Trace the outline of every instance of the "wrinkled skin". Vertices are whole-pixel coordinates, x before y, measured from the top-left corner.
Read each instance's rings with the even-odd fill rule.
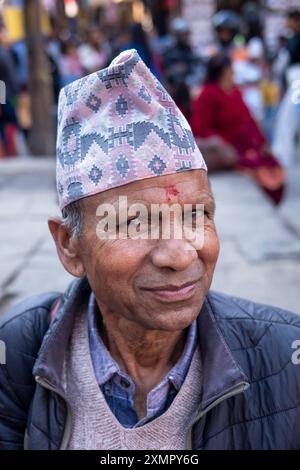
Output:
[[[145,179],[82,199],[82,205],[84,214],[82,232],[80,237],[71,236],[68,230],[59,219],[49,219],[49,227],[56,244],[59,257],[67,271],[76,276],[86,275],[96,298],[102,317],[101,335],[112,356],[118,363],[135,381],[137,389],[135,400],[136,410],[140,417],[146,413],[146,394],[156,385],[178,360],[183,350],[187,328],[198,315],[212,280],[213,274],[219,251],[219,243],[213,219],[214,211],[214,202],[206,172],[202,170],[194,170],[182,173]],[[99,220],[96,216],[97,206],[104,203],[117,204],[118,197],[125,195],[128,199],[128,204],[139,202],[148,205],[152,203],[167,203],[192,204],[201,203],[205,204],[204,235],[204,243],[200,250],[186,248],[188,241],[184,239],[158,239],[136,240],[130,239],[102,240],[97,236],[96,227]],[[178,296],[175,290],[187,284],[187,292],[179,291],[183,294]]]

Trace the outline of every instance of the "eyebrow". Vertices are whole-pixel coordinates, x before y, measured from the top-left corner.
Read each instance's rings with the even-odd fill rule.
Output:
[[[210,209],[214,216],[216,209],[216,204],[213,195],[208,193],[203,194],[198,194],[191,200],[182,204],[181,202],[171,203],[171,205],[175,204],[179,204],[181,205],[186,204],[190,204],[194,205],[198,204],[202,204]],[[151,209],[152,204],[155,205],[163,205],[168,203],[164,201],[160,202],[153,202],[147,201],[140,199],[131,199],[133,200],[128,199],[127,204],[128,207],[135,204],[143,204],[148,210]],[[117,198],[109,202],[115,207],[116,211],[119,209],[118,204],[118,198]]]
[[[210,208],[215,211],[216,206],[215,199],[212,193],[207,191],[198,191],[191,196],[187,197],[185,203],[188,204],[206,204],[212,207]]]

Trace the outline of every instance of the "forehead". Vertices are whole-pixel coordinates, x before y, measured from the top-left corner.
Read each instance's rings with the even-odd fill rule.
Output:
[[[95,208],[98,204],[109,203],[113,204],[122,196],[127,196],[128,201],[136,201],[150,203],[170,202],[175,197],[179,202],[188,199],[191,201],[194,197],[209,196],[213,197],[208,180],[206,171],[202,170],[192,170],[175,174],[156,177],[140,180],[126,185],[111,189],[101,193],[85,198],[84,201],[85,209],[89,210]]]

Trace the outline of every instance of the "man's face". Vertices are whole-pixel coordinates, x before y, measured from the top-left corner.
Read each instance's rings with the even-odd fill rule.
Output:
[[[148,329],[171,331],[181,330],[189,325],[197,316],[211,283],[219,249],[219,244],[213,220],[214,202],[205,171],[195,170],[177,174],[142,180],[83,199],[84,218],[82,235],[79,240],[79,253],[90,284],[98,302],[99,308],[108,315],[113,312]],[[183,210],[185,204],[204,204],[205,211],[204,228],[204,242],[201,249],[197,250],[190,246],[186,250],[188,243],[186,239],[175,239],[174,235],[167,239],[133,239],[128,237],[124,239],[106,240],[100,239],[96,232],[99,219],[96,215],[97,207],[104,203],[114,204],[117,209],[119,196],[127,196],[128,206],[134,203],[142,203],[148,207],[152,204],[168,204],[179,203]]]

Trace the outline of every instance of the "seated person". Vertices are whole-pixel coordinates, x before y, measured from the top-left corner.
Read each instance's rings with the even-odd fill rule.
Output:
[[[121,52],[109,67],[70,84],[60,93],[57,144],[57,188],[62,217],[50,218],[49,225],[59,258],[66,270],[77,278],[64,293],[49,293],[25,300],[0,319],[0,343],[6,347],[6,358],[0,366],[0,449],[56,450],[61,449],[105,450],[300,449],[300,393],[299,352],[294,347],[300,336],[300,320],[297,315],[275,308],[212,292],[210,288],[219,251],[219,243],[214,220],[214,198],[209,185],[206,166],[186,120],[166,91],[141,60],[135,50]],[[153,217],[156,205],[180,208],[165,219]]]
[[[266,140],[243,100],[240,92],[234,84],[233,77],[233,72],[230,59],[226,56],[216,55],[209,60],[206,79],[203,87],[199,95],[192,104],[190,123],[195,137],[199,139],[198,143],[203,151],[208,147],[207,160],[208,168],[216,169],[230,167],[247,174],[251,176],[271,198],[274,203],[278,204],[282,198],[285,185],[285,174],[279,163],[269,150]],[[222,158],[222,148],[224,153]]]

